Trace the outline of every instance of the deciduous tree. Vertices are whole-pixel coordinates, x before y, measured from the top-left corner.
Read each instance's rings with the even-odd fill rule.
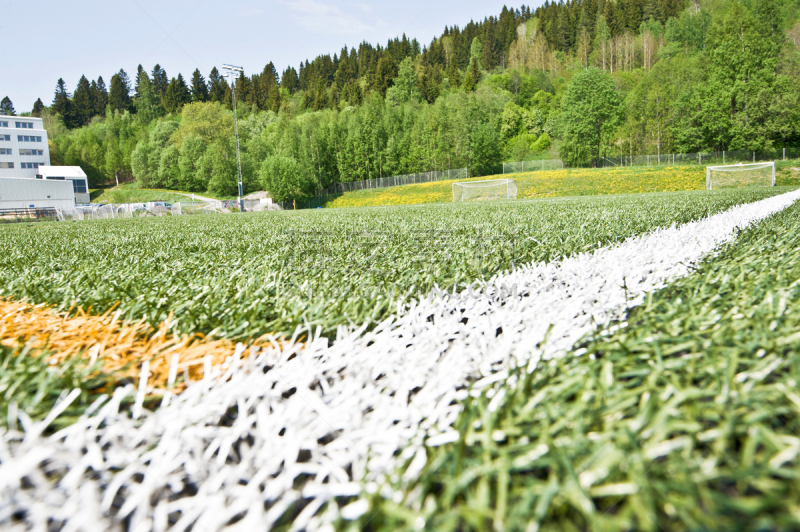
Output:
[[[563,141],[558,153],[568,166],[577,166],[591,163],[595,164],[605,152],[621,119],[622,112],[621,99],[610,76],[598,69],[592,67],[575,75],[572,82],[562,100],[561,111],[561,121]]]

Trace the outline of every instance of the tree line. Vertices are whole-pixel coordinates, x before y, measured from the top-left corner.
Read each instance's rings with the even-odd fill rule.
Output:
[[[243,168],[246,190],[267,189],[279,200],[305,198],[335,183],[430,170],[468,167],[474,176],[497,172],[503,160],[561,156],[570,166],[590,165],[609,155],[768,148],[800,142],[799,0],[576,0],[545,4],[538,8],[503,9],[499,16],[448,28],[427,46],[403,36],[378,47],[365,43],[285,69],[280,75],[271,61],[262,71],[235,79],[242,133]],[[38,101],[31,114],[46,117],[55,162],[82,165],[94,183],[134,178],[144,186],[236,194],[230,86],[214,67],[206,79],[198,69],[189,78],[171,77],[157,64],[149,72],[139,66],[133,82],[123,69],[112,76],[108,90],[103,80],[80,79],[72,95],[61,78],[49,108]]]

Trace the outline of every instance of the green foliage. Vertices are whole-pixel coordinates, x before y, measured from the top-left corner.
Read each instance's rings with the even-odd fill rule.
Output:
[[[561,122],[563,138],[563,142],[559,150],[560,156],[568,166],[579,166],[595,162],[606,153],[622,115],[621,100],[609,75],[595,68],[590,68],[575,76],[562,100]]]
[[[0,296],[53,304],[64,312],[76,304],[99,313],[117,307],[121,319],[143,319],[155,325],[173,315],[175,332],[216,332],[230,338],[253,338],[268,332],[293,333],[296,326],[321,327],[326,334],[334,334],[337,326],[355,323],[378,323],[397,311],[397,304],[427,295],[435,286],[461,289],[478,278],[486,279],[517,264],[544,261],[591,250],[660,227],[700,218],[743,202],[776,194],[777,189],[766,189],[662,194],[445,205],[413,208],[336,209],[225,216],[163,217],[153,219],[101,220],[79,224],[39,224],[0,227],[0,237],[6,245],[0,259]]]
[[[532,146],[532,150],[535,152],[542,152],[548,150],[550,147],[552,142],[550,136],[544,131],[537,139],[535,143]]]
[[[149,139],[140,141],[131,155],[131,168],[139,184],[144,188],[163,188],[165,183],[161,181],[160,169],[163,150],[172,143],[172,138],[179,126],[177,122],[171,121],[160,121],[155,123],[155,127],[150,131]]]
[[[208,183],[208,192],[221,196],[233,196],[238,194],[238,179],[235,155],[234,149],[230,145],[219,143],[212,145],[208,148],[198,164],[198,174],[200,174],[202,180]]]
[[[535,144],[544,132],[570,165],[591,165],[598,157],[740,149],[757,150],[800,144],[800,95],[799,9],[790,1],[743,2],[722,0],[690,7],[677,0],[631,0],[601,3],[581,0],[564,3],[552,2],[534,11],[504,9],[500,15],[461,28],[453,27],[425,47],[404,37],[390,40],[385,48],[365,44],[286,69],[280,78],[271,61],[258,73],[236,79],[242,132],[243,181],[246,187],[259,187],[258,169],[270,155],[293,157],[307,172],[316,190],[336,183],[468,166],[472,175],[494,171],[497,153],[508,159],[535,157],[546,143]],[[182,125],[173,140],[179,151],[189,134],[202,138],[206,149],[216,144],[227,145],[232,137],[231,89],[215,68],[206,79],[196,70],[188,87],[180,74],[171,80],[158,64],[150,77],[142,67],[137,71],[133,104],[126,72],[115,73],[110,96],[101,77],[88,85],[84,77],[71,98],[62,79],[46,124],[54,145],[53,162],[80,165],[95,184],[133,176],[142,184],[157,178],[162,153],[150,146],[155,162],[134,151],[161,121],[177,121]],[[182,187],[200,191],[209,185],[210,173],[196,174],[180,170]],[[117,113],[110,128],[97,123],[76,127],[106,114],[108,102]],[[613,86],[624,105],[618,122],[613,94],[602,89]],[[495,135],[473,131],[473,123],[492,127]],[[605,75],[588,75],[586,64],[604,68]],[[586,88],[587,76],[604,82]],[[64,138],[62,125],[76,129]]]
[[[15,116],[16,112],[12,102],[8,96],[5,96],[0,103],[0,115]]]
[[[609,324],[579,347],[584,354],[542,362],[532,372],[523,367],[512,371],[510,378],[465,401],[456,426],[462,435],[457,443],[429,449],[428,463],[419,479],[400,489],[407,499],[425,501],[421,512],[411,512],[403,505],[374,496],[371,509],[357,525],[374,530],[412,530],[421,516],[430,530],[790,530],[799,526],[794,503],[800,493],[800,463],[795,442],[800,423],[798,393],[800,338],[796,330],[800,315],[800,239],[797,232],[800,208],[796,205],[743,232],[690,275],[647,297],[643,304],[630,310],[624,322]]]
[[[470,154],[472,161],[471,165],[474,171],[478,175],[488,175],[497,173],[502,161],[499,136],[492,125],[486,121],[482,123],[474,124],[473,130],[470,136]]]
[[[205,154],[206,148],[206,143],[200,138],[193,135],[189,135],[183,139],[180,149],[178,163],[180,171],[181,181],[181,189],[190,192],[205,192],[208,188],[208,182],[200,171],[199,164]]]
[[[169,145],[161,151],[158,169],[158,180],[154,185],[155,188],[177,189],[181,188],[182,182],[179,164],[179,153],[177,148],[173,145]]]
[[[226,142],[234,136],[234,124],[232,113],[228,112],[219,102],[197,102],[186,105],[182,108],[180,125],[173,140],[177,147],[181,147],[185,138],[189,136],[196,136],[209,145],[218,142]]]
[[[262,186],[265,190],[270,190],[273,198],[279,202],[283,202],[306,199],[313,193],[314,181],[309,179],[308,174],[293,157],[274,155],[265,160],[262,164],[259,171],[259,179]]]
[[[31,116],[38,117],[40,118],[44,109],[44,105],[41,99],[42,98],[38,98],[34,104],[31,114]],[[13,112],[13,104],[11,109]],[[4,100],[8,98],[7,96]],[[6,114],[5,112],[2,114]]]
[[[127,111],[131,109],[132,103],[130,96],[130,81],[126,72],[121,69],[118,73],[114,74],[111,79],[108,102],[112,109],[119,111]]]
[[[387,101],[396,105],[406,103],[413,100],[418,101],[419,97],[417,75],[411,58],[410,57],[403,60],[400,64],[397,77],[394,80],[393,85],[387,92]]]

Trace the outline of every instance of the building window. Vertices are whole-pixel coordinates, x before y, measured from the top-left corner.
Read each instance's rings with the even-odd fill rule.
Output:
[[[40,165],[40,163],[21,163],[21,168],[26,169],[38,169]]]
[[[33,123],[21,122],[16,122],[15,124],[17,129],[18,128],[29,129],[33,129]]]
[[[37,179],[43,179],[43,176],[39,174],[38,174],[34,177]]]
[[[11,155],[13,154],[13,150],[10,148],[0,148],[0,155]]]
[[[61,176],[51,176],[46,179],[51,180],[55,180],[64,181],[65,179],[65,177]]]
[[[7,121],[0,121],[0,127],[9,127]]]
[[[11,141],[11,136],[9,135],[0,135],[0,141]]]
[[[21,142],[42,142],[42,137],[40,136],[26,136],[18,135],[18,141]]]
[[[80,180],[72,180],[73,187],[74,193],[85,193],[87,192],[87,188],[86,181],[82,179],[78,179]]]
[[[14,169],[14,163],[12,162],[0,162],[0,169]]]
[[[21,156],[42,156],[43,154],[43,150],[29,149],[20,149],[19,151]],[[1,148],[0,150],[0,154],[2,154]]]

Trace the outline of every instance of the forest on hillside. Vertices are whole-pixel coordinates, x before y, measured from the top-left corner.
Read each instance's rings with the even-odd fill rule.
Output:
[[[497,173],[501,162],[558,156],[571,166],[591,166],[604,156],[723,150],[759,150],[800,144],[800,0],[576,0],[549,2],[538,8],[505,9],[496,17],[449,28],[425,46],[405,36],[374,46],[365,42],[278,72],[270,61],[260,73],[239,76],[235,81],[245,190],[268,190],[277,201],[302,200],[336,183],[433,170],[468,167],[472,176]],[[52,163],[82,166],[94,184],[135,179],[144,187],[236,195],[236,170],[231,87],[217,69],[170,77],[158,64],[148,71],[140,65],[132,78],[123,69],[111,76],[108,87],[101,76],[92,81],[83,75],[72,93],[61,78],[49,107],[38,99],[30,114],[43,117],[50,136]],[[1,111],[15,111],[7,97],[0,105]]]

